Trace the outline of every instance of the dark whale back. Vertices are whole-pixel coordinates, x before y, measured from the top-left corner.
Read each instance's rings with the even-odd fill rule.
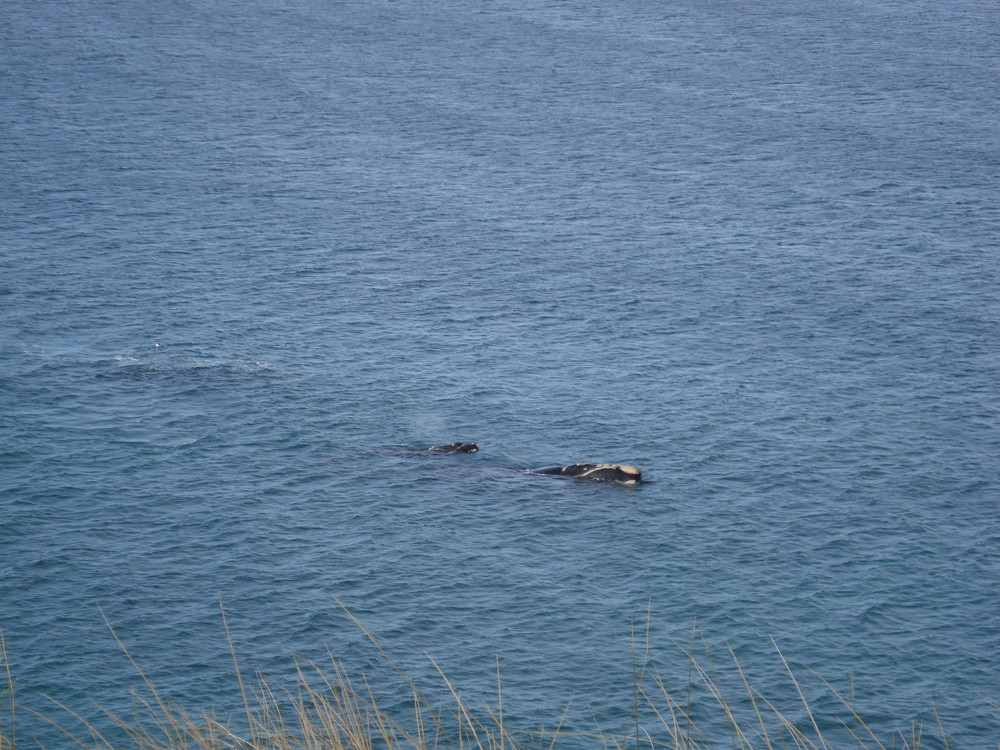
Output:
[[[635,483],[641,481],[641,472],[637,467],[629,465],[611,464],[578,463],[567,466],[550,467],[536,470],[532,473],[562,475],[590,479],[598,481],[608,481],[626,483]]]
[[[612,464],[577,463],[567,466],[558,466],[529,470],[528,473],[558,475],[607,482],[614,482],[626,484],[635,484],[642,480],[641,472],[636,466],[620,464]],[[478,451],[478,447],[476,443],[458,441],[450,444],[438,445],[424,448],[408,447],[409,450],[450,454],[461,453],[474,453]]]
[[[455,442],[451,444],[435,446],[425,449],[431,451],[449,453],[473,453],[478,451],[478,446],[474,443]]]

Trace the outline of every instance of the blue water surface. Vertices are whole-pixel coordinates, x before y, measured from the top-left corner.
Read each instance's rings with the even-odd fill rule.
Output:
[[[444,694],[429,654],[470,701],[493,702],[499,656],[507,726],[554,726],[567,705],[566,729],[628,731],[632,705],[633,621],[642,641],[649,608],[650,666],[684,695],[689,670],[679,649],[698,628],[723,674],[731,646],[757,688],[806,721],[771,638],[797,673],[824,729],[837,733],[835,696],[809,670],[846,695],[888,746],[893,730],[924,722],[926,747],[940,747],[935,707],[953,748],[995,747],[1000,736],[1000,654],[998,153],[998,6],[985,1],[563,0],[180,1],[5,0],[0,12],[0,620],[21,704],[58,716],[44,692],[113,733],[93,702],[127,714],[136,677],[101,614],[163,691],[190,707],[240,708],[219,603],[244,666],[290,685],[294,654],[321,660],[327,647],[404,719],[407,689],[337,604],[348,606],[407,675]],[[632,489],[525,474],[522,469],[577,461],[634,462],[650,480]],[[26,711],[17,725],[18,744],[66,747],[67,737]],[[474,439],[480,453],[445,457],[400,448]],[[709,703],[702,720],[721,747],[730,741]]]

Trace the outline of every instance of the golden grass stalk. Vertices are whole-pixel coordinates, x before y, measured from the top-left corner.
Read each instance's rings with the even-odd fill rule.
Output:
[[[9,710],[9,722],[5,730],[5,715],[0,711],[0,750],[13,750],[16,743],[16,706],[14,698],[14,680],[9,665],[6,648],[6,643],[1,631],[0,633],[0,664],[3,668],[3,686],[0,692],[0,697],[6,696]]]
[[[632,623],[632,684],[628,725],[619,733],[606,731],[596,719],[593,733],[563,729],[570,706],[569,701],[553,729],[512,729],[504,712],[500,664],[497,658],[496,710],[487,705],[472,707],[434,659],[427,656],[446,689],[447,705],[435,708],[348,609],[344,610],[407,685],[412,701],[412,715],[395,717],[383,710],[364,675],[354,681],[331,652],[326,665],[295,658],[293,686],[277,692],[259,672],[252,680],[245,678],[223,611],[222,620],[240,694],[240,721],[220,718],[212,709],[191,713],[160,693],[108,624],[114,639],[140,677],[145,691],[131,691],[137,713],[131,720],[102,709],[124,738],[112,740],[85,717],[51,698],[52,703],[71,718],[75,729],[16,703],[5,641],[0,634],[0,695],[8,704],[0,715],[0,750],[20,750],[15,729],[18,709],[37,714],[57,728],[65,740],[80,748],[111,750],[556,750],[562,743],[614,750],[708,750],[725,747],[741,750],[834,750],[834,741],[826,737],[802,687],[776,643],[772,642],[806,717],[797,721],[752,686],[731,647],[727,651],[743,691],[742,702],[730,700],[723,690],[704,639],[705,658],[692,651],[697,634],[693,630],[690,648],[679,647],[688,661],[688,681],[682,700],[670,692],[663,677],[651,668],[648,620],[641,654],[636,645],[636,626]],[[887,746],[864,721],[851,702],[822,680],[846,711],[848,721],[840,719],[852,749],[886,750]],[[695,720],[691,697],[696,684],[706,691],[727,737],[713,736]],[[888,746],[919,750],[924,740],[924,727],[917,724],[894,732]],[[936,706],[934,710],[941,741],[948,747]],[[702,703],[697,709],[703,716],[710,707]],[[640,717],[649,715],[654,721],[645,724]]]

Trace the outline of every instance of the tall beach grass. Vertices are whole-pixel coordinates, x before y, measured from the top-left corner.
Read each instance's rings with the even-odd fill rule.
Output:
[[[570,731],[562,726],[566,713],[554,716],[550,728],[513,726],[504,714],[503,689],[498,660],[495,696],[471,704],[428,655],[439,677],[445,699],[436,705],[400,670],[374,637],[345,609],[408,690],[410,709],[395,713],[384,709],[364,675],[350,675],[331,653],[323,663],[297,660],[289,685],[274,685],[259,675],[248,676],[241,666],[222,613],[241,704],[231,714],[219,714],[214,706],[191,711],[162,694],[118,640],[119,644],[141,679],[142,688],[131,693],[136,710],[127,718],[97,706],[103,725],[116,727],[116,737],[100,730],[95,720],[49,698],[53,710],[44,713],[18,704],[15,676],[11,672],[4,642],[0,634],[0,750],[21,750],[29,744],[18,739],[17,728],[25,713],[51,723],[61,739],[55,747],[99,748],[103,750],[475,750],[555,750],[559,748],[603,748],[607,750],[700,750],[737,747],[741,750],[865,748],[883,750],[951,749],[939,719],[930,726],[911,724],[884,737],[877,736],[854,707],[854,701],[820,679],[836,700],[838,716],[819,716],[775,643],[774,649],[796,698],[791,705],[780,707],[753,687],[731,648],[719,666],[693,627],[689,643],[675,646],[684,654],[688,670],[679,690],[672,691],[650,663],[649,627],[637,634],[633,628],[631,694],[621,697],[630,710],[628,725],[608,732],[596,723],[592,731]],[[727,695],[722,683],[740,686],[737,695]]]

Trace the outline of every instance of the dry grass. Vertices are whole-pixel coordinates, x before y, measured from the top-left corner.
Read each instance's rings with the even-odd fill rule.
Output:
[[[437,664],[431,660],[450,697],[446,708],[433,708],[360,622],[346,612],[410,689],[413,711],[393,717],[381,708],[365,678],[352,679],[331,653],[326,664],[302,661],[295,664],[296,677],[289,689],[277,691],[258,675],[250,681],[245,677],[230,638],[229,644],[242,703],[239,720],[220,719],[212,709],[192,714],[163,695],[118,641],[146,688],[132,693],[139,711],[130,719],[104,711],[126,739],[109,740],[90,720],[52,700],[65,713],[60,721],[38,714],[60,731],[65,741],[59,746],[116,750],[464,750],[555,750],[565,745],[621,750],[706,750],[723,747],[749,750],[862,748],[870,750],[920,750],[926,737],[918,724],[880,740],[845,697],[824,682],[843,708],[837,742],[825,736],[800,684],[775,643],[775,650],[799,699],[791,709],[782,710],[752,687],[732,650],[727,656],[741,693],[733,702],[726,697],[709,656],[696,655],[697,632],[693,628],[690,645],[682,648],[689,666],[688,684],[683,696],[674,695],[650,666],[648,614],[644,640],[633,635],[632,718],[624,732],[608,733],[598,726],[590,733],[564,731],[565,711],[553,729],[515,730],[505,721],[499,663],[497,668],[495,706],[469,706]],[[0,637],[3,712],[0,716],[0,750],[20,750],[16,732],[18,711],[35,711],[21,707],[14,700],[15,680],[9,669],[4,640]],[[713,705],[713,730],[700,727],[693,714],[705,715],[710,706],[702,704],[692,711],[692,686]],[[937,745],[949,749],[939,721],[933,728]]]

